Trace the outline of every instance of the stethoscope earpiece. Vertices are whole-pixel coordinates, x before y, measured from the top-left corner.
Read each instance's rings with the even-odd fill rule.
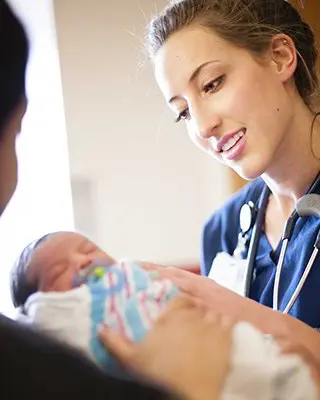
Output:
[[[297,201],[296,206],[296,212],[298,213],[299,217],[314,216],[320,218],[320,195],[312,193],[313,194],[307,194],[305,195]]]

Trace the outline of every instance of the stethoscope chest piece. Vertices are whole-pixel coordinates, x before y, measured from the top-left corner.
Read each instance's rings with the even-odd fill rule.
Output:
[[[240,226],[242,234],[244,235],[254,226],[258,210],[254,203],[251,201],[248,202],[241,207],[240,214]]]

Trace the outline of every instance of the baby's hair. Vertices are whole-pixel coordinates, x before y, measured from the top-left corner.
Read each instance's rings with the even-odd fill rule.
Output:
[[[176,0],[169,3],[162,13],[152,20],[147,29],[146,43],[149,54],[152,60],[171,35],[187,26],[196,25],[209,29],[225,40],[241,48],[246,49],[259,59],[269,47],[273,35],[282,33],[290,37],[294,42],[298,57],[297,67],[294,76],[297,89],[306,104],[311,108],[314,98],[318,93],[318,80],[316,69],[317,52],[314,34],[309,25],[303,21],[297,10],[286,0]]]
[[[14,307],[20,308],[23,313],[23,307],[28,297],[37,292],[38,288],[36,287],[36,283],[33,283],[28,280],[28,269],[34,252],[38,247],[41,244],[53,235],[55,233],[50,233],[43,236],[39,239],[35,240],[26,246],[16,261],[11,271],[10,282],[11,293],[11,297]]]

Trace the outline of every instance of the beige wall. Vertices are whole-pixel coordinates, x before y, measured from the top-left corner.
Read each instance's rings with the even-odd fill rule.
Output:
[[[141,66],[143,59],[141,51],[143,30],[148,17],[156,8],[161,9],[165,1],[135,0],[112,1],[108,0],[54,0],[69,147],[71,173],[73,181],[76,223],[80,228],[87,232],[106,249],[117,257],[131,257],[165,262],[198,261],[201,229],[205,219],[228,195],[225,169],[195,147],[189,140],[183,126],[173,125],[173,115],[167,109],[152,76],[152,70],[148,62]]]

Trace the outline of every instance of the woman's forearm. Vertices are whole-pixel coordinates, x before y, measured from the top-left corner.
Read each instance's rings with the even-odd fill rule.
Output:
[[[239,311],[239,315],[240,319],[245,320],[253,324],[253,325],[264,333],[286,338],[293,342],[298,343],[304,346],[311,352],[318,362],[320,362],[320,333],[314,329],[297,319],[283,313],[275,311],[252,300],[244,299],[246,302],[243,302]]]
[[[275,311],[252,300],[241,296],[229,290],[206,277],[200,276],[175,268],[160,268],[156,270],[162,278],[167,278],[174,282],[180,289],[184,293],[199,299],[204,305],[218,314],[228,316],[232,319],[240,321],[247,321],[266,334],[287,338],[291,341],[304,346],[311,352],[317,361],[320,362],[320,334],[309,326],[294,318]]]

